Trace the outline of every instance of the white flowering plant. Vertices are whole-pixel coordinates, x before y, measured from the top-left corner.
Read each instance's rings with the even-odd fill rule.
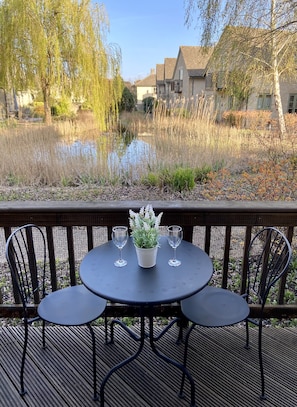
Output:
[[[129,212],[129,224],[131,231],[131,235],[133,239],[135,246],[139,248],[152,248],[158,246],[159,242],[159,228],[163,212],[156,216],[151,203],[140,209],[139,214],[130,209]]]

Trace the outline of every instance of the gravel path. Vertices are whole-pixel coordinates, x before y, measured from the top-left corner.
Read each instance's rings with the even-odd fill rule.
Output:
[[[204,193],[206,186],[202,185],[198,185],[191,191],[186,191],[181,193],[155,187],[147,187],[143,185],[121,186],[93,186],[61,187],[7,187],[0,186],[0,198],[2,201],[21,200],[45,201],[52,200],[60,201],[61,200],[103,201],[118,200],[141,200],[145,201],[162,200],[166,201],[171,200],[205,200]]]

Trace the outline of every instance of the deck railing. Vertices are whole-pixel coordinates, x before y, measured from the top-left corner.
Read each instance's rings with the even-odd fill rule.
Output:
[[[297,224],[297,204],[290,202],[242,202],[218,201],[214,202],[196,201],[152,201],[156,213],[163,212],[162,225],[178,224],[183,227],[185,240],[190,241],[204,249],[219,266],[219,273],[215,283],[225,288],[231,286],[233,278],[240,278],[239,291],[243,292],[247,265],[247,248],[255,228],[266,226],[275,226],[283,230],[294,248],[294,229]],[[51,281],[55,290],[63,284],[76,285],[79,281],[79,264],[84,255],[92,248],[110,239],[112,225],[128,225],[128,215],[129,209],[137,210],[147,202],[139,201],[119,201],[91,203],[66,201],[52,202],[29,202],[0,202],[0,215],[1,267],[5,269],[5,242],[13,228],[28,223],[34,223],[45,228],[48,246]],[[291,300],[292,304],[285,304],[286,292],[286,279],[284,278],[280,283],[276,300],[265,308],[266,317],[284,318],[297,317],[297,303]],[[20,308],[16,295],[13,301],[7,301],[7,292],[10,288],[8,268],[0,280],[0,317],[11,317],[19,315]],[[107,315],[124,316],[138,315],[134,307],[116,304],[109,304],[106,311]],[[156,315],[176,316],[179,312],[178,303],[156,307]],[[260,307],[256,305],[251,308],[252,315],[257,316]],[[233,271],[234,258],[240,265],[240,270]],[[32,307],[32,314],[36,313],[36,307]]]

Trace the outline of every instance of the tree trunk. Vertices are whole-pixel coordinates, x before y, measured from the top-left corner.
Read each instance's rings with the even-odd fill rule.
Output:
[[[52,122],[51,112],[50,103],[50,87],[45,84],[42,89],[43,89],[44,110],[44,120],[45,124],[50,125]]]
[[[3,88],[4,95],[5,107],[5,114],[7,120],[8,118],[8,104],[7,97],[7,93],[5,88]]]
[[[278,117],[278,125],[280,134],[280,138],[284,138],[285,137],[287,132],[285,122],[282,104],[281,99],[280,88],[279,75],[277,67],[274,66],[274,70],[273,74],[274,80],[274,96],[275,106]]]
[[[271,39],[272,51],[272,57],[273,79],[273,84],[274,98],[275,106],[278,118],[278,125],[280,134],[280,138],[284,138],[286,134],[286,127],[284,117],[282,104],[281,100],[280,85],[280,79],[278,65],[277,39],[276,36],[276,5],[275,0],[271,0],[271,27],[272,35]]]

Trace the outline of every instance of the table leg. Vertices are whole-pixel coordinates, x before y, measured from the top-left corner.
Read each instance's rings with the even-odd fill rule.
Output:
[[[158,350],[155,344],[156,341],[161,338],[176,321],[172,323],[162,331],[155,339],[154,335],[153,316],[153,307],[149,307],[149,340],[152,350],[158,357],[180,369],[183,374],[183,380],[187,377],[190,383],[191,387],[191,402],[190,407],[196,407],[195,400],[195,385],[194,381],[192,377],[185,366],[175,360],[170,358]],[[112,368],[106,375],[102,381],[100,388],[100,407],[104,407],[105,397],[104,395],[105,387],[109,379],[116,371],[129,363],[138,357],[142,350],[144,345],[145,339],[147,336],[145,330],[145,311],[143,307],[140,307],[140,336],[135,335],[131,335],[129,328],[125,328],[124,324],[120,323],[120,324],[129,334],[135,340],[141,342],[136,352],[131,356],[121,362]],[[180,398],[184,397],[182,390],[182,386],[178,395]],[[113,332],[111,335],[111,343],[113,343]],[[119,323],[116,320],[115,323]]]
[[[153,309],[150,307],[149,320],[149,335],[150,345],[154,353],[159,357],[168,363],[169,363],[180,369],[183,374],[182,379],[183,381],[186,375],[190,383],[191,389],[191,402],[190,407],[196,407],[195,398],[195,383],[192,377],[186,367],[182,364],[175,360],[170,358],[164,354],[159,351],[156,346],[155,343],[159,338],[163,336],[162,333],[156,338],[154,338],[153,314]],[[182,386],[178,394],[179,397],[181,398],[185,397],[182,391]],[[166,327],[165,332],[169,329]],[[172,326],[172,324],[169,325]]]
[[[102,382],[100,388],[100,407],[104,407],[105,398],[104,394],[105,386],[107,382],[113,373],[114,373],[119,369],[126,365],[138,357],[138,356],[141,352],[144,345],[145,337],[145,319],[144,315],[143,310],[141,310],[140,323],[140,337],[136,339],[136,340],[140,342],[140,344],[138,350],[131,356],[121,362],[115,366],[107,373]]]
[[[130,337],[136,341],[141,341],[141,336],[139,336],[132,331],[123,321],[117,319],[113,319],[111,322],[110,327],[110,338],[109,342],[106,338],[106,344],[113,344],[114,342],[114,326],[115,324],[119,325],[128,333]]]

